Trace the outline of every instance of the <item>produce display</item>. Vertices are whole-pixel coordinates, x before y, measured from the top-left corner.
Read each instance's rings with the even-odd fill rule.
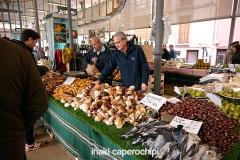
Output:
[[[53,92],[57,86],[61,85],[65,80],[65,79],[59,72],[55,72],[51,71],[49,72],[48,72],[43,76],[42,77],[42,81],[46,88],[47,93],[53,93]]]
[[[151,150],[158,149],[155,155],[157,159],[168,158],[172,159],[177,158],[180,154],[185,159],[208,156],[210,155],[216,159],[221,159],[222,155],[230,154],[230,149],[235,146],[236,142],[240,141],[240,137],[236,128],[240,122],[240,104],[229,101],[226,97],[233,99],[240,99],[240,91],[233,89],[222,90],[216,94],[222,97],[222,107],[221,109],[209,101],[207,101],[206,92],[215,93],[215,83],[221,83],[217,82],[201,85],[195,85],[192,87],[186,87],[186,93],[190,93],[193,98],[185,98],[175,104],[167,102],[160,108],[159,113],[155,119],[150,118],[150,113],[153,109],[141,103],[140,100],[147,94],[146,92],[136,91],[134,85],[128,88],[121,86],[110,86],[106,83],[98,84],[94,84],[96,77],[84,79],[77,78],[69,85],[62,84],[66,79],[58,72],[48,72],[42,79],[48,93],[52,93],[53,97],[63,103],[65,107],[71,107],[75,110],[79,109],[85,112],[87,116],[91,117],[98,122],[103,122],[107,125],[114,125],[120,130],[126,122],[135,126],[119,138],[124,139],[135,137],[131,144],[132,145],[140,144],[144,147]],[[197,121],[203,122],[198,135],[187,133],[181,125],[175,128],[168,124],[175,116]],[[113,76],[113,80],[121,80],[121,75],[119,70],[115,70]],[[183,96],[185,92],[183,87],[179,87],[179,91]],[[162,113],[167,113],[171,118],[167,117]],[[182,135],[175,135],[180,132]]]
[[[236,126],[239,125],[237,122],[230,119],[217,107],[212,103],[210,103],[204,100],[200,100],[195,98],[185,98],[185,99],[175,104],[168,102],[160,108],[159,112],[167,112],[171,114],[176,115],[180,117],[192,120],[199,121],[203,122],[200,130],[198,134],[202,141],[202,143],[205,143],[212,147],[217,147],[217,152],[224,155],[230,153],[230,148],[234,147],[236,142],[240,141],[240,137],[236,129]],[[160,119],[162,117],[157,117]]]
[[[240,105],[236,105],[232,103],[227,101],[228,100],[222,100],[222,111],[226,114],[228,118],[233,119],[237,121],[238,121],[239,124],[240,122]]]
[[[163,121],[159,121],[151,118],[147,121],[142,123],[134,127],[121,136],[120,139],[127,139],[132,137],[136,137],[130,145],[135,146],[133,145],[141,144],[144,148],[148,149],[148,155],[156,158],[154,159],[193,159],[191,160],[207,159],[211,156],[211,159],[218,160],[223,157],[217,153],[206,144],[201,143],[201,140],[198,135],[189,133],[184,130],[182,125],[180,125],[176,128],[171,126],[167,123]]]
[[[223,90],[217,93],[222,96],[236,98],[240,98],[240,89],[239,91],[235,91],[232,89],[228,89],[230,90]]]
[[[143,93],[133,90],[135,89],[134,85],[128,88],[118,86],[114,87],[108,85],[107,83],[99,84],[91,83],[84,87],[73,94],[67,91],[68,90],[61,91],[61,94],[57,94],[57,98],[59,95],[61,100],[65,107],[73,106],[74,110],[80,109],[86,113],[89,117],[93,117],[95,121],[103,121],[106,125],[111,125],[115,124],[117,128],[122,128],[125,123],[129,123],[133,125],[138,125],[143,119],[147,117],[147,113],[150,108],[144,105],[139,102],[145,95]],[[59,92],[58,88],[55,92]]]
[[[76,78],[74,81],[74,82],[69,85],[62,85],[58,87],[54,90],[52,95],[53,95],[54,98],[60,100],[63,92],[64,94],[65,92],[72,95],[72,96],[76,96],[77,94],[78,93],[85,89],[88,85],[88,84],[92,83],[92,80],[88,79],[84,79]]]
[[[206,98],[206,94],[203,90],[199,89],[192,88],[190,87],[186,87],[186,93],[190,93],[192,97],[201,98]],[[185,92],[184,93],[184,88],[183,87],[179,87],[179,89],[182,96]]]
[[[117,81],[121,80],[121,74],[119,69],[115,69],[113,73],[112,72],[113,78],[113,80],[117,80]]]

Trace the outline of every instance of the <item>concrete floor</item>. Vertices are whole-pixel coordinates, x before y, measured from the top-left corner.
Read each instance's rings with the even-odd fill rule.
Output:
[[[41,120],[38,120],[36,124],[35,125],[34,133],[36,133],[37,134],[36,139],[36,141],[47,140],[49,144],[44,147],[33,151],[26,152],[27,160],[76,160],[76,157],[75,157],[69,152],[56,140],[51,138],[44,127],[44,126]]]

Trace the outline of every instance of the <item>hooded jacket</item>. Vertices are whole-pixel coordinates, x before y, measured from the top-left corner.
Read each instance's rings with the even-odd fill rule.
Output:
[[[141,47],[137,45],[132,44],[131,42],[127,42],[128,48],[126,52],[126,56],[120,51],[119,50],[115,50],[112,55],[112,57],[108,64],[105,67],[100,76],[98,80],[102,82],[108,78],[112,73],[115,69],[118,66],[121,73],[123,86],[128,87],[132,85],[134,85],[136,90],[141,90],[141,84],[143,83],[148,84],[149,72],[149,68],[146,57]]]
[[[41,76],[45,75],[48,70],[49,69],[45,66],[41,66],[37,65],[37,63],[32,52],[32,49],[26,46],[24,42],[16,40],[10,40],[13,42],[19,45],[30,52],[33,60],[35,64],[40,75]]]
[[[34,126],[36,122],[44,113],[48,107],[48,103],[47,99],[46,90],[43,84],[40,76],[30,54],[24,49],[18,45],[11,42],[7,40],[0,38],[0,76],[0,86],[1,90],[0,95],[0,114],[1,112],[0,121],[0,160],[22,160],[24,155],[25,149],[25,138],[24,136],[27,130]]]

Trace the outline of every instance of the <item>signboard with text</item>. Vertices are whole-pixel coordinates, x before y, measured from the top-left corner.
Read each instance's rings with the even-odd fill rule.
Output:
[[[148,106],[157,111],[161,108],[161,107],[167,100],[167,98],[163,97],[150,93],[148,93],[140,102]]]
[[[172,121],[171,121],[169,125],[173,126],[174,127],[178,127],[176,126],[181,125],[185,126],[182,128],[187,132],[195,134],[199,134],[198,133],[201,127],[202,123],[202,122],[191,120],[183,118],[176,116],[175,117]]]

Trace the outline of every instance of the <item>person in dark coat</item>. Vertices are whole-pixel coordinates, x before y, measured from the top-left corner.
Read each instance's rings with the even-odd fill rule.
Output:
[[[118,65],[122,78],[122,82],[123,86],[128,87],[132,85],[134,85],[136,90],[146,90],[147,88],[148,81],[149,75],[149,68],[146,57],[142,49],[139,45],[135,45],[130,42],[127,41],[127,39],[126,35],[122,32],[118,32],[113,36],[113,40],[115,45],[117,49],[113,52],[111,60],[107,64],[101,74],[96,83],[101,83],[109,77]]]
[[[96,66],[99,71],[99,72],[103,72],[102,71],[105,65],[109,62],[111,58],[111,54],[112,54],[109,48],[103,44],[102,43],[99,37],[93,37],[91,40],[91,44],[93,47],[93,49],[89,52],[88,52],[83,61],[83,66],[86,67],[90,65],[96,65]]]
[[[42,66],[37,65],[37,63],[32,52],[33,49],[36,45],[40,36],[38,33],[33,30],[29,29],[24,29],[26,30],[22,31],[20,39],[21,41],[16,40],[12,40],[12,41],[28,51],[32,57],[33,62],[34,62],[36,67],[37,67],[38,72],[40,75],[41,76],[45,75],[48,70],[48,67],[42,65]],[[46,141],[36,141],[34,135],[34,127],[33,127],[27,131],[25,135],[26,145],[26,151],[30,151],[38,149],[47,145],[49,143]]]
[[[162,59],[164,59],[168,60],[169,58],[169,52],[166,48],[166,44],[162,44],[162,49],[164,52],[162,56]]]
[[[231,49],[233,53],[232,60],[232,64],[240,64],[240,44],[234,44]]]
[[[42,66],[38,65],[37,64],[37,63],[32,52],[34,47],[35,47],[37,42],[40,37],[40,35],[36,32],[33,30],[29,29],[25,29],[21,34],[20,41],[16,40],[10,40],[15,43],[16,43],[25,49],[28,50],[31,55],[33,60],[37,67],[38,71],[42,77],[48,70],[48,67],[46,66],[40,65]]]
[[[0,149],[0,160],[23,160],[25,156],[25,136],[26,131],[33,127],[36,122],[44,113],[48,107],[48,103],[46,91],[45,87],[42,82],[41,78],[35,65],[30,54],[24,49],[18,45],[2,38],[0,38],[0,66],[0,86],[1,90],[0,95],[0,142],[1,142]]]

